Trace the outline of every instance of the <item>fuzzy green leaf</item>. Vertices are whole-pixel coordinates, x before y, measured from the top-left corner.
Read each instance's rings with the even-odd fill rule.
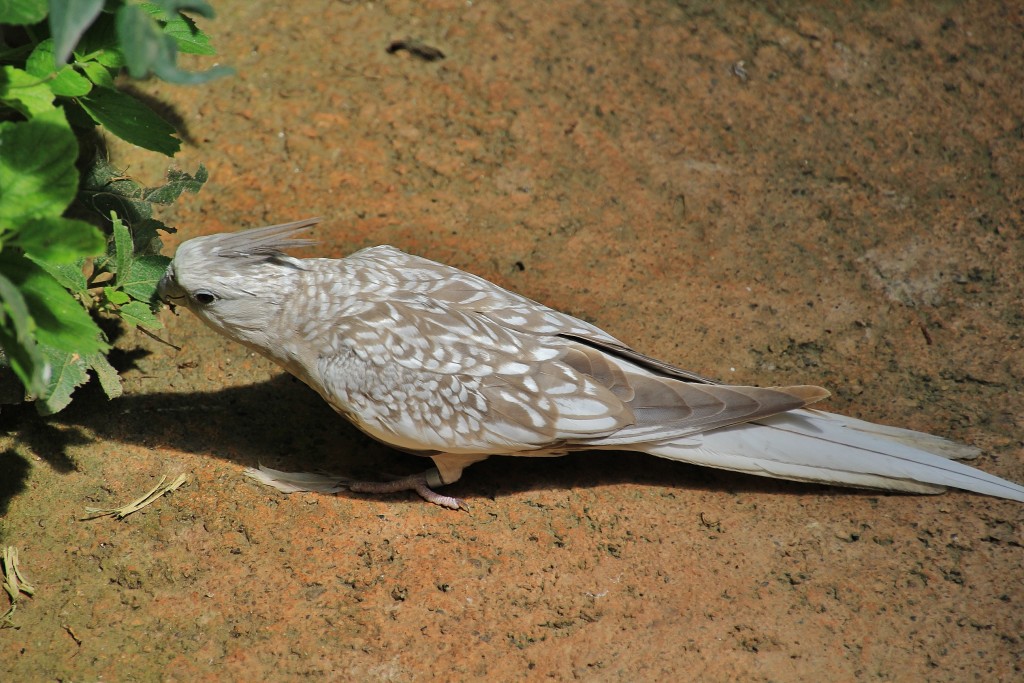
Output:
[[[140,184],[125,176],[123,170],[112,166],[105,158],[97,156],[83,172],[79,197],[92,211],[101,216],[106,217],[113,211],[129,224],[135,225],[152,217],[152,206],[143,199],[144,190]]]
[[[3,24],[14,25],[28,25],[37,23],[43,20],[47,14],[47,0],[0,0],[0,16]]]
[[[55,67],[54,48],[54,43],[53,39],[47,39],[38,44],[29,56],[26,63],[26,71],[37,78],[45,80],[47,86],[55,95],[71,97],[78,97],[86,94],[92,89],[92,83],[85,77],[80,74],[70,65],[64,65],[59,68]]]
[[[147,189],[144,194],[145,200],[153,203],[170,204],[177,200],[183,192],[197,193],[208,179],[208,171],[201,163],[194,177],[183,171],[172,169],[168,171],[168,180],[164,185],[154,188]]]
[[[174,137],[175,129],[139,100],[122,92],[105,88],[95,88],[87,95],[77,100],[91,117],[113,134],[134,145],[170,156],[172,156],[180,149],[181,141]]]
[[[156,287],[166,271],[170,258],[157,254],[143,254],[136,256],[134,243],[130,231],[116,215],[112,213],[113,234],[114,266],[116,274],[116,287],[147,306],[156,300]]]
[[[21,225],[12,241],[35,259],[57,264],[75,263],[79,258],[97,255],[103,252],[106,241],[97,227],[83,221],[57,217],[48,217],[29,220]]]
[[[153,188],[144,188],[133,180],[124,177],[122,170],[111,166],[104,158],[98,158],[83,173],[80,196],[85,204],[99,215],[107,216],[113,210],[127,223],[131,225],[136,254],[159,253],[162,246],[157,230],[172,233],[176,231],[152,217],[153,211],[152,202],[170,203],[184,191],[195,192],[206,182],[209,173],[202,164],[193,176],[181,171],[169,170],[167,184]]]
[[[137,256],[132,264],[129,274],[123,279],[119,274],[116,285],[135,299],[150,304],[156,302],[156,289],[159,282],[165,273],[170,262],[168,257],[156,254]]]
[[[100,353],[85,356],[85,362],[96,375],[104,392],[109,400],[121,395],[123,391],[121,380],[115,368],[112,366],[104,355]]]
[[[78,153],[78,144],[62,112],[58,108],[46,113],[38,115],[29,121],[0,123],[0,191],[0,223],[16,224],[27,219],[61,215],[75,195],[78,183],[78,174],[74,166]]]
[[[115,272],[119,280],[128,278],[130,273],[134,257],[134,244],[129,230],[115,213],[111,211],[111,217],[113,229],[113,240],[115,268]],[[118,287],[122,286],[123,282],[118,282]]]
[[[75,294],[82,296],[86,295],[88,291],[88,285],[83,270],[83,258],[73,263],[59,264],[35,259],[29,255],[27,257],[48,273],[63,287]]]
[[[28,118],[54,110],[54,94],[48,85],[42,79],[14,66],[5,66],[0,69],[0,102],[16,110]]]
[[[92,370],[96,375],[105,394],[110,400],[119,396],[124,392],[121,381],[117,372],[102,353],[97,353],[82,355],[47,348],[46,354],[52,370],[46,391],[36,405],[38,412],[43,415],[55,414],[67,406],[75,389],[89,381],[88,371]]]
[[[157,230],[173,233],[175,229],[169,227],[159,220],[151,219],[145,219],[133,224],[132,234],[135,247],[135,255],[140,256],[146,254],[160,254],[163,244]]]
[[[75,46],[92,23],[96,20],[103,8],[104,0],[49,0],[50,11],[49,16],[49,24],[54,43],[54,54],[55,60],[50,68],[56,68],[65,65]]]
[[[122,319],[134,326],[139,326],[155,330],[162,328],[162,325],[148,305],[140,301],[133,301],[120,307],[118,313]]]
[[[40,395],[36,405],[38,412],[44,415],[50,415],[58,412],[70,403],[73,391],[88,380],[87,370],[88,366],[82,355],[69,351],[52,348],[44,348],[45,355],[52,371],[45,391]]]

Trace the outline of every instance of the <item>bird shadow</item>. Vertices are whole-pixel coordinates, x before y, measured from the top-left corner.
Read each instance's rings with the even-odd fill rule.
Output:
[[[204,392],[161,392],[128,394],[108,403],[97,388],[87,384],[69,407],[56,416],[40,417],[29,404],[5,408],[0,415],[0,432],[13,433],[30,451],[59,472],[75,471],[76,465],[68,449],[99,439],[155,449],[174,450],[224,459],[247,467],[266,466],[289,472],[316,471],[358,480],[382,480],[422,471],[432,465],[421,457],[398,452],[370,438],[335,413],[317,394],[290,375],[281,374],[259,383]],[[680,490],[799,494],[834,491],[827,487],[775,480],[700,467],[631,452],[589,451],[556,458],[495,457],[471,467],[460,481],[445,488],[445,493],[468,499],[496,499],[529,491],[603,487],[627,483]],[[0,516],[6,512],[10,499],[23,489],[30,470],[23,451],[11,449],[0,455]],[[365,499],[369,494],[341,493]]]

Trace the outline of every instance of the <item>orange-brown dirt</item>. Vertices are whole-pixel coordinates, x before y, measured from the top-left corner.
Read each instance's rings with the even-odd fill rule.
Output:
[[[593,322],[654,356],[734,383],[823,385],[834,392],[827,409],[949,436],[984,448],[979,467],[1024,482],[1024,238],[1024,19],[1019,3],[869,3],[822,9],[818,3],[536,2],[235,2],[216,2],[219,17],[202,23],[236,75],[199,88],[143,85],[181,118],[189,144],[174,164],[191,171],[202,160],[212,173],[208,187],[162,216],[180,229],[167,246],[197,235],[323,215],[315,254],[338,256],[384,242],[464,269]],[[91,387],[55,419],[37,418],[31,408],[4,409],[0,447],[0,529],[38,593],[20,602],[12,629],[0,631],[0,679],[29,680],[441,680],[1021,680],[1024,645],[1024,505],[955,492],[934,498],[866,493],[720,473],[635,454],[582,454],[560,459],[495,459],[473,467],[449,491],[470,503],[471,513],[453,513],[410,496],[284,495],[243,478],[246,465],[379,477],[422,470],[423,464],[363,438],[304,386],[187,315],[164,314],[166,338],[182,347],[179,353],[132,332],[117,341],[126,396],[108,403]],[[86,506],[112,507],[145,492],[163,474],[187,473],[190,483],[128,519],[81,521]],[[117,146],[114,161],[155,185],[167,160]],[[445,54],[434,62],[389,46],[395,40],[418,41]]]

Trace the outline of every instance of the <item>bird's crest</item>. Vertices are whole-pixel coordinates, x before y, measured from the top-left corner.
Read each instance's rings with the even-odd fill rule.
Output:
[[[310,246],[316,242],[311,239],[293,237],[298,233],[308,229],[320,222],[321,218],[315,217],[276,225],[213,236],[214,244],[210,244],[210,253],[217,256],[233,258],[262,258],[280,256],[286,249]]]

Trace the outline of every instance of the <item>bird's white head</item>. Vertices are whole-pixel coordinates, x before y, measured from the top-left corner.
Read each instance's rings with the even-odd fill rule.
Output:
[[[313,226],[320,218],[315,218],[251,230],[200,237],[189,240],[180,245],[157,289],[159,299],[169,305],[186,307],[212,328],[229,337],[252,345],[261,346],[268,327],[293,290],[297,276],[303,269],[302,261],[284,254],[285,249],[310,245],[313,240],[296,238],[296,234]]]

